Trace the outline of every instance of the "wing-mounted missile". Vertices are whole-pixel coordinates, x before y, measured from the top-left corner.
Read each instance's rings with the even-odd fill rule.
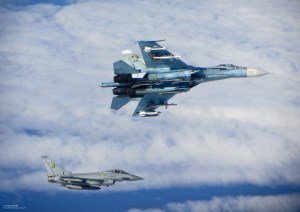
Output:
[[[60,179],[62,180],[60,181],[63,181],[72,182],[70,181],[74,182],[83,182],[82,179],[74,178],[68,178],[64,177]]]
[[[70,189],[74,189],[81,190],[84,188],[82,186],[74,185],[67,184],[66,186],[65,184],[65,188]]]
[[[166,47],[149,47],[147,46],[144,48],[145,52],[156,51],[162,50],[166,50]]]
[[[145,62],[147,69],[155,69],[168,68],[172,70],[183,69],[185,69],[189,67],[189,66],[179,59],[181,57],[180,56],[172,54],[166,47],[160,45],[158,42],[164,41],[166,40],[159,40],[157,41],[149,40],[147,41],[140,41],[138,42]]]
[[[176,55],[164,55],[160,56],[152,56],[152,59],[156,59],[154,60],[161,59],[177,59],[181,57],[182,56]]]
[[[174,103],[170,103],[170,104],[166,102],[167,103],[159,104],[150,104],[146,107],[150,108],[154,108],[162,106],[166,106],[165,107],[166,110],[168,106],[176,106],[178,105]]]
[[[101,187],[89,186],[82,186],[70,184],[66,184],[65,187],[65,188],[69,189],[80,190],[99,190],[100,188]]]
[[[158,45],[155,45],[151,47],[150,46],[146,46],[143,48],[145,52],[150,53],[150,55],[153,50],[153,52],[158,51],[163,51],[163,53],[168,53],[168,51],[166,51],[166,47]],[[161,54],[157,55],[156,55],[155,52],[152,56],[152,59],[158,60],[159,59],[177,59],[181,57],[182,56],[170,54],[168,55],[162,55],[164,54],[160,55]],[[165,41],[167,39],[163,39],[161,40],[147,41],[147,43],[149,43],[156,42],[156,43]]]
[[[157,116],[162,112],[158,111],[141,111],[138,113],[140,117],[150,117]]]

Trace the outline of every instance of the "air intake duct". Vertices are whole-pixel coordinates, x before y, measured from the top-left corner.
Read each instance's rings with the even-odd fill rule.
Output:
[[[123,83],[132,82],[132,78],[131,74],[121,74],[123,75],[118,75],[114,76],[114,82]]]

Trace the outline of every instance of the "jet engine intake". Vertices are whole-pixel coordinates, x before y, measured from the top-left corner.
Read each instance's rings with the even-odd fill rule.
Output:
[[[145,73],[142,73],[141,78],[139,78],[138,74],[127,74],[118,75],[114,76],[114,82],[117,83],[123,84],[126,83],[132,84],[133,83],[140,83],[147,82],[147,79],[143,78],[145,75]],[[104,86],[102,82],[102,87],[105,87],[105,83]],[[132,76],[134,75],[134,77]]]
[[[118,75],[114,76],[114,82],[123,83],[132,82],[132,78],[131,74],[120,74],[122,75]]]

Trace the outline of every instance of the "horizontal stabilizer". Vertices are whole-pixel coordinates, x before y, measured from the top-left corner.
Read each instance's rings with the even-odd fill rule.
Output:
[[[125,62],[122,60],[120,60],[118,61],[114,63],[113,62],[114,73],[115,75],[126,74],[138,73],[140,72],[136,70],[136,69],[129,65]]]
[[[117,97],[113,97],[111,105],[111,109],[118,110],[125,105],[131,100],[130,97],[123,97],[115,96]]]

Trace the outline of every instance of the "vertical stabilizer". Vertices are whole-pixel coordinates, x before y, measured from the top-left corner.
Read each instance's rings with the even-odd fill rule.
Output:
[[[52,176],[55,175],[63,175],[70,174],[70,172],[66,170],[62,167],[46,156],[42,156],[42,159],[44,159],[44,161],[46,168],[48,172],[48,175]]]
[[[125,74],[129,74],[138,73],[140,72],[133,67],[129,65],[125,62],[122,60],[120,60],[118,61],[114,63],[113,62],[114,74],[116,75]]]
[[[138,70],[142,70],[146,68],[144,60],[142,59],[137,55],[130,50],[124,50],[122,53],[122,60],[131,66]]]

